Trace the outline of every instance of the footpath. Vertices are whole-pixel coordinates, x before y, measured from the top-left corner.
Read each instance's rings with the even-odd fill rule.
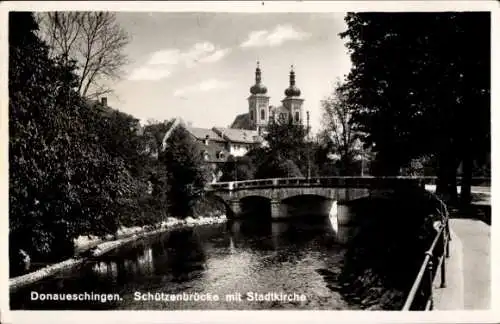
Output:
[[[439,288],[440,278],[436,278],[434,294],[434,309],[439,310],[489,310],[491,307],[491,259],[490,226],[483,221],[470,218],[452,218],[450,221],[450,227],[452,238],[450,245],[450,258],[447,259],[446,280],[447,285],[446,288]]]

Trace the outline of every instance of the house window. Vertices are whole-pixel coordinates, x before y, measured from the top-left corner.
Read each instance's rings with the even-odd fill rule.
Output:
[[[261,109],[261,120],[264,120],[265,118],[265,110],[263,109]]]
[[[299,111],[296,111],[295,114],[295,121],[298,122],[299,122],[300,116],[299,115]]]
[[[250,114],[250,118],[253,122],[254,118],[254,112],[255,111],[251,110]]]

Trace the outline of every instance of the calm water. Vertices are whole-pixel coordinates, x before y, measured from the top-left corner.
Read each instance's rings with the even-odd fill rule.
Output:
[[[163,309],[167,310],[188,309],[350,309],[338,293],[328,288],[324,274],[339,273],[344,249],[335,242],[332,226],[326,219],[311,223],[297,222],[289,223],[264,220],[257,222],[236,222],[174,231],[124,246],[106,255],[90,261],[75,270],[59,274],[11,294],[11,309]],[[108,293],[116,294],[118,300],[103,302],[98,300],[74,301],[40,301],[41,295],[55,293],[87,293],[86,299],[95,298],[97,294]],[[212,300],[185,301],[172,300],[172,294],[183,294],[185,298],[203,298]],[[254,300],[247,298],[249,292],[253,293]],[[289,300],[284,300],[281,294],[288,294]],[[266,297],[259,294],[276,294]],[[37,294],[38,300],[31,299]],[[143,301],[137,297],[150,299]]]

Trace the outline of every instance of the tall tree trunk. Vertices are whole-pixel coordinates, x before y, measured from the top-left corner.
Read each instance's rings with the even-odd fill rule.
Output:
[[[442,151],[439,155],[438,159],[437,178],[436,189],[436,193],[445,199],[448,203],[455,204],[458,199],[456,177],[457,173],[456,171],[457,167],[456,162],[451,151],[447,149]]]
[[[463,157],[462,164],[463,168],[462,175],[461,187],[460,202],[463,205],[467,205],[471,202],[472,198],[471,191],[472,173],[473,165],[473,160],[472,156],[469,152],[469,150],[465,150],[466,152]]]

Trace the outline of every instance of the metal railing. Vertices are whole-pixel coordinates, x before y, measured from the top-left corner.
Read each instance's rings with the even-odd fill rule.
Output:
[[[445,204],[441,202],[441,214],[442,220],[439,224],[439,227],[430,247],[425,253],[425,257],[403,307],[402,311],[417,310],[432,310],[434,307],[434,282],[438,269],[440,272],[440,288],[446,288],[446,260],[449,256],[449,242],[450,238],[448,214]]]

